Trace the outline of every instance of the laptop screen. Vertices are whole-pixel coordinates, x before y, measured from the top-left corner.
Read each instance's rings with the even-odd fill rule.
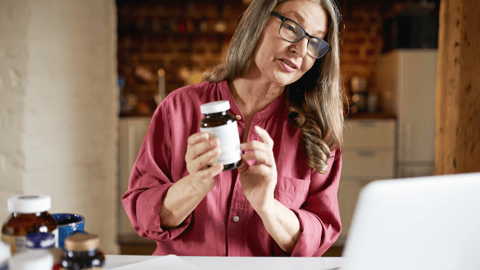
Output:
[[[369,184],[361,191],[343,254],[345,261],[344,269],[350,270],[395,269],[422,269],[480,269],[480,173],[468,173],[442,176],[433,176],[375,181]]]

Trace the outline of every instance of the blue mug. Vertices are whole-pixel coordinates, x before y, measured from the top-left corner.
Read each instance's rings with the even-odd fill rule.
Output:
[[[64,248],[64,242],[67,237],[73,234],[78,233],[85,233],[84,229],[85,225],[85,220],[83,216],[77,214],[61,213],[50,214],[55,220],[57,224],[58,234],[58,245],[60,248]]]

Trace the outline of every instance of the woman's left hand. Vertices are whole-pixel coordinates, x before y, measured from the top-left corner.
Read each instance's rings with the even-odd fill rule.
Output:
[[[255,125],[255,130],[263,142],[255,141],[249,141],[251,142],[241,144],[241,150],[247,152],[242,155],[242,164],[238,167],[242,188],[247,199],[255,211],[260,215],[269,209],[272,209],[275,200],[274,197],[274,192],[277,181],[277,173],[273,151],[273,141],[267,131]],[[251,161],[256,161],[250,166],[247,161]]]

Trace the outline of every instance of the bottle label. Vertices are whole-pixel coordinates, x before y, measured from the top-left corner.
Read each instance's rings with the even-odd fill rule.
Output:
[[[235,120],[224,125],[216,127],[208,128],[200,128],[200,132],[208,132],[214,137],[218,138],[221,142],[221,155],[210,165],[212,165],[218,162],[224,164],[224,165],[238,162],[241,158],[240,142],[237,123]]]
[[[32,249],[47,249],[51,248],[56,247],[56,246],[58,242],[56,238],[56,233],[58,229],[55,229],[52,233],[48,233],[38,232],[31,234],[27,235],[27,248]]]
[[[2,241],[7,244],[10,245],[11,250],[11,254],[12,256],[17,253],[25,251],[27,248],[27,240],[25,236],[18,236],[2,235]]]
[[[52,233],[54,235],[55,243],[55,247],[58,248],[59,246],[59,231],[57,227]]]

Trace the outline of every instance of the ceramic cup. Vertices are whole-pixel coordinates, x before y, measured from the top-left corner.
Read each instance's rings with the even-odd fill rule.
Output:
[[[84,217],[80,215],[76,214],[64,213],[56,213],[51,215],[55,220],[57,224],[58,232],[58,243],[60,248],[63,248],[65,239],[70,235],[76,233],[84,233],[85,221]]]

